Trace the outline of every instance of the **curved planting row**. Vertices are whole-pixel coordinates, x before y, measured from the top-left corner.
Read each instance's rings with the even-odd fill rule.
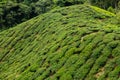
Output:
[[[119,33],[120,28],[115,24],[113,24],[112,17],[116,16],[113,14],[98,8],[92,6],[78,5],[74,6],[57,9],[53,10],[48,13],[45,14],[34,18],[17,26],[14,28],[0,32],[0,79],[3,80],[97,80],[95,79],[102,80],[116,80],[120,78],[120,66],[119,62],[120,56],[120,31]]]

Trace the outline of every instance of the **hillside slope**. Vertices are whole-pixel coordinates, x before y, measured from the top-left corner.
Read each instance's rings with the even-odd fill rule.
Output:
[[[8,30],[7,30],[0,32],[0,80],[97,80],[95,79],[102,80],[115,80],[120,79],[120,66],[119,62],[120,58],[120,27],[113,22],[112,19],[115,15],[111,13],[93,6],[77,5],[76,6],[66,7],[58,9],[55,9],[43,15],[34,18],[15,27]]]

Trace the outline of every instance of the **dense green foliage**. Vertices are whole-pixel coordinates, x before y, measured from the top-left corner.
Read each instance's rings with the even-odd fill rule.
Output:
[[[90,0],[91,4],[93,4],[102,8],[106,9],[110,7],[110,6],[114,8],[117,8],[118,6],[118,4],[119,0]]]
[[[22,22],[23,22],[40,14],[47,12],[52,9],[56,7],[57,6],[67,6],[71,5],[76,4],[76,3],[73,2],[73,0],[13,0],[15,1],[11,0],[3,0],[0,4],[0,27],[4,28],[6,27],[10,27]],[[83,0],[81,1],[77,0],[79,1],[76,0],[76,1],[78,5],[79,3],[83,3]]]
[[[98,6],[102,8],[107,9],[112,12],[116,12],[116,9],[117,11],[120,7],[118,7],[118,1],[120,0],[0,0],[0,28],[4,28],[14,26],[18,24],[19,23],[23,22],[40,14],[47,12],[52,9],[56,7],[61,6],[61,7],[73,5],[78,4],[83,4],[85,3]]]
[[[46,0],[41,0],[37,2],[33,1],[29,3],[25,0],[24,2],[17,1],[13,1],[15,2],[8,0],[10,1],[4,1],[0,3],[0,27],[10,27],[22,22],[27,20],[38,15],[38,14],[45,13],[47,11],[48,11],[53,8],[52,4],[54,3],[50,0],[48,0],[44,1]]]
[[[59,8],[57,8],[47,13],[36,17],[13,28],[0,32],[0,80],[115,80],[120,79],[119,74],[120,76],[120,24],[115,14],[109,12],[99,8],[92,6],[80,5],[76,5],[78,6],[74,6]]]

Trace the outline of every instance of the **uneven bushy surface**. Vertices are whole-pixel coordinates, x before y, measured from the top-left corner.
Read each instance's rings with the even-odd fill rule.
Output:
[[[57,9],[50,11],[50,12],[40,16],[34,18],[15,27],[4,31],[0,32],[0,80],[97,80],[115,80],[120,79],[120,28],[116,25],[114,21],[112,21],[112,17],[115,17],[115,15],[111,13],[93,6],[77,5],[78,6],[74,6]]]

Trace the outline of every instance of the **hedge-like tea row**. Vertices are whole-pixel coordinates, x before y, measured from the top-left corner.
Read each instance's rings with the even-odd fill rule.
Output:
[[[91,6],[82,5],[78,5],[76,6],[66,7],[58,9],[53,10],[48,13],[38,16],[11,29],[0,32],[0,80],[115,80],[120,79],[120,28],[116,22],[115,15],[111,13],[95,7]]]

